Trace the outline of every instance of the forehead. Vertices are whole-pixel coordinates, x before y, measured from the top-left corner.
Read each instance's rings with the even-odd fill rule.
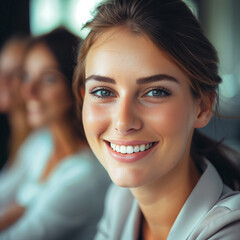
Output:
[[[179,75],[186,77],[185,73],[178,67],[168,54],[154,44],[147,35],[133,33],[125,27],[117,27],[107,30],[102,33],[89,50],[86,60],[86,77],[91,74],[98,74],[102,75],[109,74],[111,75],[120,72],[127,73],[129,77],[132,74],[134,78],[147,76],[150,74],[171,73],[171,75]]]
[[[58,67],[58,63],[55,57],[51,51],[46,45],[42,43],[37,43],[39,44],[34,45],[29,51],[26,56],[25,62],[25,66],[26,70],[33,72],[36,71],[41,71],[47,68],[52,68],[50,67],[56,68]]]
[[[19,44],[9,44],[3,49],[2,50],[0,56],[0,66],[1,70],[8,71],[14,70],[14,68],[17,68],[21,66],[23,58],[24,52],[23,47]]]

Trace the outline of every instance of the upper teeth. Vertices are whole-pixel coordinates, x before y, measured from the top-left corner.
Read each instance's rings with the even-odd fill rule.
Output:
[[[130,154],[135,152],[135,153],[144,151],[152,147],[153,144],[152,143],[139,145],[131,146],[132,145],[125,146],[127,145],[119,145],[111,143],[110,144],[111,147],[114,151],[119,152],[125,154]]]

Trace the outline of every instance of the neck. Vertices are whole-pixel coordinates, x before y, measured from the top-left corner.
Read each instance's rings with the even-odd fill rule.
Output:
[[[137,199],[144,218],[143,225],[143,233],[144,239],[166,239],[170,231],[172,226],[183,206],[188,197],[196,184],[200,176],[192,160],[190,159],[184,163],[179,164],[173,171],[166,176],[158,180],[158,182],[150,183],[143,187],[135,188],[131,190],[136,199]]]
[[[21,131],[22,127],[25,126],[23,127],[27,126],[26,121],[27,123],[26,118],[26,114],[24,109],[16,109],[12,111],[8,114],[8,117],[11,129],[13,130],[13,133],[19,133],[17,132]]]

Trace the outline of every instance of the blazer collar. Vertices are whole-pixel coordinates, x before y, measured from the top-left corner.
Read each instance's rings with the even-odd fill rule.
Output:
[[[181,210],[172,227],[167,240],[186,239],[209,211],[216,203],[220,197],[222,193],[223,189],[223,183],[219,175],[214,167],[208,160],[204,160],[205,170],[201,176],[198,182],[186,201]],[[128,239],[129,240],[137,240],[138,238],[141,219],[141,213],[136,199],[134,199],[132,207],[128,216],[122,236],[122,240]]]
[[[168,240],[183,239],[187,239],[196,226],[201,222],[203,218],[216,203],[219,199],[222,193],[223,189],[223,183],[219,175],[214,167],[208,160],[204,160],[205,164],[206,164],[206,168],[195,187],[185,203],[173,225],[168,237]]]

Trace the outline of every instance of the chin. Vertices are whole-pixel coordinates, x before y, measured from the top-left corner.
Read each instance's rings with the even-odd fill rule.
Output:
[[[29,125],[33,128],[39,128],[43,126],[42,120],[38,118],[30,117],[28,120]]]
[[[135,188],[144,185],[144,179],[138,171],[131,170],[125,169],[116,169],[113,171],[108,171],[110,177],[113,182],[120,187],[129,188]]]

